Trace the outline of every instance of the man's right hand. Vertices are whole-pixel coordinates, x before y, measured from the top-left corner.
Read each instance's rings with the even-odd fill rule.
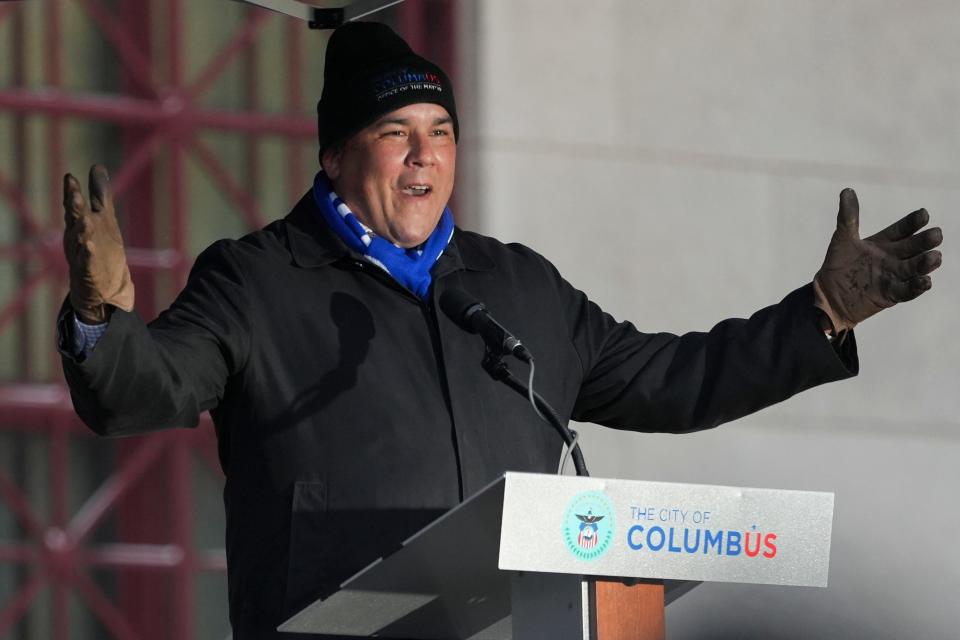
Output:
[[[69,269],[70,287],[70,303],[78,319],[86,324],[98,324],[108,321],[112,306],[131,312],[134,305],[134,287],[126,261],[122,238],[115,214],[112,194],[106,169],[98,164],[90,168],[88,184],[90,203],[85,201],[79,182],[70,174],[64,175],[63,190],[65,217],[64,250]]]

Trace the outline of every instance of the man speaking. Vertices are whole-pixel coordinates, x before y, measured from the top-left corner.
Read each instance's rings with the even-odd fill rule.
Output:
[[[748,318],[724,320],[705,333],[646,334],[609,316],[563,279],[550,262],[530,249],[458,229],[447,206],[453,186],[459,129],[452,87],[442,69],[412,52],[386,25],[352,22],[335,31],[328,44],[323,91],[318,107],[321,171],[291,214],[239,240],[220,240],[199,255],[186,286],[168,310],[147,326],[133,310],[134,288],[126,264],[106,170],[92,168],[87,201],[73,176],[64,177],[65,251],[70,270],[70,292],[58,319],[60,348],[76,411],[91,429],[103,435],[128,435],[159,428],[196,426],[202,410],[213,414],[225,483],[230,619],[237,639],[272,637],[280,622],[363,567],[507,470],[555,472],[562,443],[517,394],[490,379],[478,364],[483,345],[437,309],[443,292],[460,289],[481,301],[538,356],[537,390],[553,405],[562,421],[578,420],[638,431],[679,433],[709,428],[775,403],[812,386],[854,375],[858,368],[853,327],[872,314],[930,289],[930,273],[940,265],[940,229],[920,230],[929,220],[924,209],[914,212],[873,237],[859,238],[857,198],[849,188],[841,193],[837,227],[815,280]]]

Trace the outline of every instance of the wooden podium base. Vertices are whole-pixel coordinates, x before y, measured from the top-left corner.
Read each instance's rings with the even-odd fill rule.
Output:
[[[664,587],[662,581],[645,581],[629,586],[620,581],[599,579],[591,583],[590,598],[592,602],[591,637],[600,640],[665,640],[665,614]]]

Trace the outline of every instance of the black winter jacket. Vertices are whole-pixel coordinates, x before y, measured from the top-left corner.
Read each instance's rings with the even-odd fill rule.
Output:
[[[809,284],[749,318],[722,321],[707,333],[643,334],[630,323],[618,323],[564,280],[548,261],[528,248],[457,229],[450,245],[435,267],[431,298],[424,303],[377,268],[351,253],[323,223],[308,192],[289,216],[241,239],[218,241],[199,256],[186,286],[172,305],[147,327],[135,313],[115,312],[105,335],[84,362],[64,354],[64,368],[78,415],[97,433],[116,436],[197,424],[201,411],[210,410],[216,426],[220,458],[226,477],[227,548],[231,618],[236,638],[261,637],[254,629],[269,629],[340,582],[506,470],[554,473],[562,444],[519,395],[490,379],[479,365],[484,349],[479,337],[466,333],[436,309],[440,293],[455,286],[471,293],[529,346],[537,361],[536,389],[555,407],[562,420],[590,421],[620,429],[680,433],[713,427],[782,400],[811,386],[856,374],[857,358],[852,336],[836,351],[819,329]]]

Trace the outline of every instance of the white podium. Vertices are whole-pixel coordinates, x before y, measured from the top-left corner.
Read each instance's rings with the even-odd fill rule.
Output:
[[[280,626],[280,631],[393,638],[499,640],[533,638],[611,640],[664,637],[663,608],[701,582],[717,581],[826,587],[834,498],[830,493],[633,481],[509,472],[407,540],[399,551],[374,563],[345,582],[336,593],[305,608]]]

